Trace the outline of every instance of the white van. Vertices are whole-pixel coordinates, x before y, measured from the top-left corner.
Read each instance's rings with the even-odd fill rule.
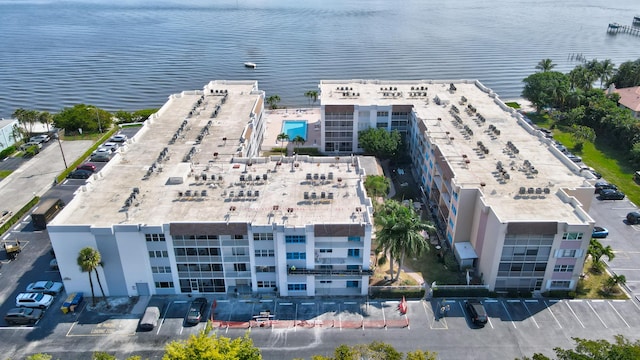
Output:
[[[149,306],[151,307],[147,307],[141,319],[139,326],[140,330],[146,331],[150,331],[154,329],[158,322],[160,316],[160,312],[159,308],[154,306]]]

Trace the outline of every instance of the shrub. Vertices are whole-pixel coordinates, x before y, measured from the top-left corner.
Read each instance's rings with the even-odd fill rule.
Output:
[[[4,159],[15,152],[16,151],[16,147],[12,145],[6,148],[0,152],[0,160]]]

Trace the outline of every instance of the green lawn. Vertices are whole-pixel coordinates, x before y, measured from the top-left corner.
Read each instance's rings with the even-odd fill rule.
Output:
[[[432,245],[429,252],[424,254],[415,260],[411,258],[405,260],[406,266],[421,274],[426,282],[430,284],[434,281],[441,285],[461,285],[466,284],[465,275],[457,269],[446,268],[438,256],[438,253]]]
[[[591,272],[591,259],[587,259],[583,269],[585,276],[579,280],[576,290],[576,298],[589,299],[629,299],[618,287],[616,292],[612,294],[606,294],[602,292],[603,283],[610,277],[606,272],[598,273]]]
[[[8,177],[13,171],[14,170],[0,170],[0,179]]]
[[[620,190],[624,192],[631,201],[635,204],[640,204],[640,187],[633,179],[633,174],[637,169],[633,168],[627,161],[626,154],[596,139],[595,144],[590,142],[585,142],[582,150],[579,152],[573,150],[575,143],[572,138],[571,134],[563,129],[556,127],[553,131],[554,139],[560,142],[574,153],[581,156],[585,164],[593,168],[598,172],[609,182],[616,184]]]

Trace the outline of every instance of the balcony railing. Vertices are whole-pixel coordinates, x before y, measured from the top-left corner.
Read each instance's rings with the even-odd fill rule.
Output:
[[[352,275],[369,276],[373,274],[373,270],[367,269],[341,269],[304,269],[295,267],[291,267],[287,270],[289,275],[327,275],[331,276],[333,275],[337,276],[346,275]]]

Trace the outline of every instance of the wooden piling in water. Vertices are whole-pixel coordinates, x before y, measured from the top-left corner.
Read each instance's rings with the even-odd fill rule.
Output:
[[[609,34],[613,34],[624,33],[636,36],[640,36],[640,28],[626,25],[622,25],[617,23],[609,23],[607,31]],[[634,19],[634,24],[635,22],[635,17]]]

